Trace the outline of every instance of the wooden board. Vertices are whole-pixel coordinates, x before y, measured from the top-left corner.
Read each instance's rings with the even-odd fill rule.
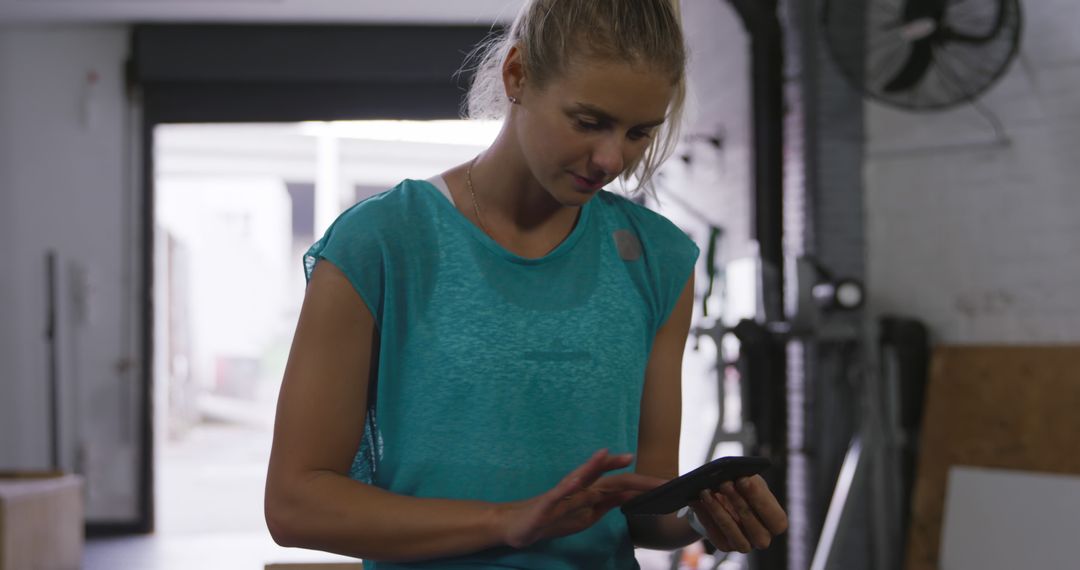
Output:
[[[934,570],[937,565],[948,469],[954,464],[1080,475],[1080,346],[1033,347],[999,346],[947,346],[935,348],[930,371],[905,564],[906,570]]]

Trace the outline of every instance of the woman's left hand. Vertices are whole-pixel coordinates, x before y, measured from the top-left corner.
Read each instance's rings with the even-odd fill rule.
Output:
[[[773,538],[788,530],[788,517],[762,477],[754,476],[723,484],[719,490],[702,492],[701,497],[691,505],[708,534],[707,538],[721,551],[735,551],[746,553],[754,549],[768,548]]]

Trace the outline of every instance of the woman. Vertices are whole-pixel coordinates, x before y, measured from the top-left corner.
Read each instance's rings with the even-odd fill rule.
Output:
[[[495,142],[476,158],[428,180],[409,180],[346,211],[304,257],[309,282],[280,394],[265,500],[267,523],[277,543],[362,557],[371,568],[637,568],[632,547],[675,549],[705,536],[723,551],[763,548],[787,526],[786,516],[759,476],[702,496],[690,517],[626,517],[614,507],[678,474],[681,360],[690,323],[697,247],[667,219],[601,189],[619,177],[646,185],[673,145],[684,93],[685,52],[676,10],[669,0],[530,0],[506,35],[486,47],[470,95],[471,115],[502,114],[505,123]]]

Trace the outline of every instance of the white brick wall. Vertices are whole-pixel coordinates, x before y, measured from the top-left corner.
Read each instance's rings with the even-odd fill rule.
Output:
[[[873,103],[866,104],[868,147],[865,175],[867,196],[868,276],[872,310],[916,316],[929,324],[936,341],[954,343],[1056,343],[1080,341],[1080,194],[1080,40],[1074,30],[1080,19],[1080,4],[1070,0],[1024,2],[1026,20],[1021,55],[1001,82],[980,101],[1002,121],[1009,143],[999,144],[989,123],[968,105],[942,113],[922,115],[895,111]]]

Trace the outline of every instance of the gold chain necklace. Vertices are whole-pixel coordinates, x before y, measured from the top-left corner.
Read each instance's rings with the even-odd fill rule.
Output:
[[[482,230],[490,237],[491,234],[486,227],[482,219],[472,181],[471,174],[473,167],[479,156],[479,154],[470,161],[466,174],[467,180],[467,185],[470,193],[475,214]]]

